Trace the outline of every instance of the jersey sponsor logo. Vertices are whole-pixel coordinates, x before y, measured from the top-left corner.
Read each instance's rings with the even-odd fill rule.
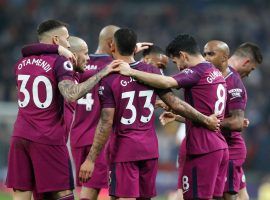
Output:
[[[126,81],[127,80],[121,80],[120,83],[123,87],[127,86],[128,84],[136,81],[134,78],[130,77],[130,80]]]
[[[85,70],[97,70],[97,65],[86,65],[85,68]]]
[[[230,94],[230,100],[232,100],[236,98],[241,98],[242,96],[242,92],[244,91],[240,88],[236,88],[228,90],[229,96]]]
[[[208,83],[213,83],[214,80],[219,77],[222,77],[222,73],[219,71],[214,71],[210,72],[206,79]]]

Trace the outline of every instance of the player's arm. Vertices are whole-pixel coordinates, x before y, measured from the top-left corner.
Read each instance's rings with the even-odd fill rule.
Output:
[[[163,126],[171,122],[176,121],[181,123],[185,123],[185,118],[179,115],[175,114],[171,112],[164,112],[160,115],[159,119],[161,123]]]
[[[180,115],[187,119],[191,120],[192,122],[197,123],[203,125],[209,129],[212,130],[216,130],[219,128],[220,124],[220,122],[215,115],[207,116],[201,113],[195,109],[187,103],[183,101],[177,97],[170,91],[165,93],[159,94],[159,96],[166,104],[172,108],[175,113]]]
[[[131,76],[147,85],[157,88],[163,89],[172,88],[178,88],[179,86],[177,82],[174,78],[168,76],[158,75],[160,74],[149,73],[141,71],[134,69],[131,68],[128,63],[122,62],[117,68],[117,72],[118,70],[120,74],[127,76]]]
[[[221,122],[221,128],[225,130],[234,131],[241,131],[243,130],[244,116],[244,111],[240,109],[230,110],[229,113],[230,117],[224,118]]]
[[[89,180],[89,178],[91,178],[93,170],[94,170],[94,164],[97,158],[108,139],[112,129],[115,108],[103,108],[101,111],[101,116],[96,129],[93,143],[89,153],[85,161],[81,166],[79,174],[80,181],[85,182]]]
[[[114,71],[114,67],[118,65],[123,61],[115,60],[98,73],[91,77],[85,81],[79,84],[75,84],[73,81],[69,80],[63,80],[58,83],[58,87],[61,93],[65,99],[69,102],[73,102],[85,95],[90,90],[104,77],[110,73]]]

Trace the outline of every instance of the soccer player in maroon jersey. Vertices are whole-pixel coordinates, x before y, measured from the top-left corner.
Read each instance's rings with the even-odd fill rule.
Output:
[[[244,78],[249,75],[252,71],[256,69],[258,65],[262,63],[263,59],[263,57],[260,48],[256,44],[249,42],[245,42],[239,46],[233,54],[229,59],[229,65],[231,66],[240,74],[241,78]],[[244,174],[241,182],[240,189],[240,190],[238,194],[238,200],[248,200],[249,198],[245,182],[245,176]],[[247,125],[249,123],[248,119],[247,121]]]
[[[112,65],[103,70],[97,75],[80,84],[75,84],[73,77],[73,66],[71,62],[58,54],[42,53],[35,54],[35,46],[30,52],[24,51],[23,58],[20,59],[15,66],[15,72],[18,90],[18,101],[19,109],[17,118],[14,127],[9,155],[8,175],[6,183],[8,187],[13,188],[15,199],[31,199],[31,194],[34,189],[39,193],[46,193],[46,198],[70,200],[74,199],[72,191],[73,187],[73,177],[68,153],[66,145],[66,134],[67,130],[64,122],[63,113],[63,97],[70,102],[77,100],[93,87],[100,79],[112,71]],[[71,47],[68,41],[69,35],[65,24],[56,20],[47,20],[39,25],[37,30],[39,43],[61,45],[66,48]],[[116,61],[115,64],[120,61]]]
[[[246,150],[246,146],[244,140],[241,135],[241,132],[243,128],[244,117],[244,113],[246,106],[247,101],[247,97],[246,90],[239,75],[232,67],[228,65],[229,53],[229,48],[227,44],[221,41],[216,40],[212,40],[207,43],[204,47],[204,55],[206,60],[213,63],[222,73],[226,81],[227,87],[227,97],[226,105],[225,116],[221,123],[222,133],[226,140],[229,147],[229,164],[227,172],[227,177],[225,186],[224,191],[224,199],[229,200],[236,199],[239,191],[243,175],[244,175],[242,166],[245,160],[247,151]]]
[[[224,116],[226,97],[226,85],[223,77],[219,70],[214,67],[211,63],[206,62],[200,53],[199,48],[194,38],[188,35],[178,35],[168,46],[166,50],[168,55],[172,58],[181,72],[172,77],[156,75],[129,68],[125,65],[119,65],[121,74],[131,76],[153,87],[160,88],[185,88],[185,100],[201,112],[207,115],[215,112],[221,120]],[[228,160],[228,147],[225,140],[220,131],[215,132],[211,131],[186,119],[187,133],[187,155],[183,173],[183,186],[184,198],[189,199],[209,199],[222,196],[223,192],[216,190],[216,183],[219,179],[224,185]],[[211,162],[211,166],[205,166],[207,162]]]
[[[113,133],[110,138],[110,190],[110,195],[116,198],[143,198],[150,199],[156,195],[155,186],[155,181],[157,170],[158,147],[157,142],[157,138],[154,128],[154,120],[153,115],[156,93],[169,105],[178,112],[197,123],[203,123],[205,117],[199,113],[190,106],[176,97],[169,91],[158,91],[151,87],[144,85],[130,77],[123,76],[119,74],[113,74],[102,80],[100,88],[101,104],[102,105],[101,116],[95,135],[94,142],[87,158],[81,167],[80,174],[81,181],[87,181],[91,176],[96,158],[109,136],[111,129],[113,129]],[[150,65],[140,62],[134,61],[134,54],[137,35],[130,29],[120,29],[115,33],[112,47],[113,57],[125,61],[124,65],[130,65],[132,68],[152,73],[161,74],[158,69]]]
[[[73,158],[75,162],[76,170],[76,180],[77,186],[82,186],[80,193],[80,199],[89,199],[93,200],[97,199],[99,193],[102,188],[108,188],[107,163],[105,157],[104,148],[101,154],[97,157],[96,166],[92,178],[85,183],[79,182],[79,173],[80,167],[86,158],[92,145],[95,131],[100,115],[100,103],[98,95],[98,91],[99,83],[95,87],[88,91],[86,95],[77,101],[74,119],[72,127],[70,133],[70,141]],[[111,52],[110,47],[114,33],[120,28],[116,26],[110,25],[102,29],[99,35],[99,43],[95,54],[90,54],[90,58],[85,68],[84,67],[84,72],[80,74],[79,78],[79,82],[82,82],[100,71],[110,63],[112,62]]]

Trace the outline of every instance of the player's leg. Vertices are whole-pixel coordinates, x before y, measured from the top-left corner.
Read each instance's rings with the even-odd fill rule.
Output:
[[[216,181],[218,176],[221,164],[224,158],[224,154],[225,150],[217,150],[217,151],[201,155],[187,156],[186,161],[184,167],[182,181],[183,185],[183,189],[184,199],[212,199],[215,193],[214,193],[216,185]],[[227,165],[223,177],[223,183],[225,180]],[[228,163],[228,151],[226,151],[227,159]],[[222,196],[223,192],[223,188],[222,188],[220,196]],[[226,165],[226,162],[223,164]],[[211,165],[208,164],[211,163]]]
[[[25,139],[16,137],[12,137],[11,139],[11,143],[9,152],[8,163],[8,170],[6,183],[7,187],[12,188],[14,192],[13,199],[20,200],[31,200],[32,192],[33,189],[35,184],[34,173],[29,152],[29,146],[31,142]]]
[[[139,163],[138,168],[139,166],[139,187],[140,197],[136,199],[144,200],[149,199],[150,199],[156,196],[156,179],[158,168],[158,159],[156,158],[153,159],[145,160],[137,162]]]
[[[80,196],[80,200],[97,200],[98,195],[100,191],[100,189],[96,189],[85,187],[83,186],[81,189]]]
[[[239,191],[237,200],[249,200],[249,196],[247,190],[247,188],[245,187],[243,188]]]
[[[238,198],[238,194],[241,188],[241,184],[243,175],[243,171],[242,166],[244,162],[244,159],[240,159],[236,160],[230,160],[229,163],[227,173],[227,178],[224,190],[224,199],[227,200],[235,200]]]
[[[39,194],[46,194],[47,197],[52,196],[52,199],[57,199],[70,200],[75,198],[72,191],[74,188],[73,176],[72,173],[71,164],[67,147],[65,145],[61,146],[54,146],[42,144],[34,143],[33,144],[30,149],[31,159],[32,157],[33,167],[35,172],[36,184],[36,192]]]
[[[108,177],[107,173],[108,171],[107,164],[105,160],[105,155],[103,149],[102,151],[96,160],[95,164],[95,168],[92,175],[91,179],[85,183],[80,183],[79,178],[78,180],[79,170],[81,165],[85,160],[88,154],[91,147],[91,145],[76,148],[72,148],[72,152],[73,158],[75,162],[76,172],[76,180],[77,186],[82,186],[82,188],[80,194],[80,199],[85,199],[97,200],[98,196],[99,193],[102,188],[108,188],[108,180],[107,182]]]
[[[110,164],[109,171],[109,194],[112,198],[113,199],[125,199],[134,200],[139,197],[140,197],[139,184],[139,173],[138,162],[134,161],[135,162],[124,162],[114,163]]]

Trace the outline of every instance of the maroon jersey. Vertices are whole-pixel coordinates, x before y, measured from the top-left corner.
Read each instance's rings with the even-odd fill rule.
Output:
[[[65,137],[67,130],[67,128],[64,123],[63,112],[63,99],[58,88],[58,83],[61,81],[66,79],[73,80],[73,65],[65,58],[56,54],[34,54],[35,47],[32,47],[33,52],[26,54],[22,54],[26,57],[21,58],[15,67],[15,72],[18,90],[18,101],[19,109],[17,118],[14,127],[13,136],[20,137],[31,140],[35,142],[52,145],[65,145]]]
[[[246,107],[247,99],[247,95],[245,87],[239,75],[233,68],[229,67],[230,71],[230,72],[225,78],[227,86],[227,97],[225,114],[225,118],[230,117],[230,116],[229,112],[233,110],[239,109],[244,111]],[[222,130],[222,134],[224,135],[229,147],[229,158],[232,159],[241,159],[246,158],[246,154],[247,152],[245,143],[243,138],[242,137],[241,132],[233,131]]]
[[[178,83],[180,88],[184,88],[185,89],[184,93],[186,102],[187,102],[200,112],[208,116],[214,113],[217,113],[219,120],[224,118],[226,98],[227,97],[226,84],[221,72],[208,62],[204,62],[197,65],[193,67],[188,68],[173,76]],[[198,124],[196,124],[189,120],[186,120],[187,148],[187,154],[202,154],[212,152],[221,149],[229,148],[228,147],[225,140],[220,131],[217,132],[208,130],[208,129]]]
[[[84,97],[78,100],[76,105],[75,116],[70,135],[71,143],[71,147],[80,147],[92,144],[95,132],[96,127],[99,120],[100,114],[100,103],[98,94],[98,90],[99,84],[97,84],[94,88],[87,93]],[[86,80],[97,73],[105,67],[112,61],[112,57],[106,54],[90,54],[90,59],[87,66],[86,65],[85,70],[81,75],[80,73],[79,82],[82,82]]]
[[[154,89],[152,87],[144,85],[130,77],[123,76],[119,74],[112,74],[102,80],[99,93],[101,101],[101,108],[115,108],[113,128],[113,132],[110,138],[110,144],[111,162],[125,162],[149,159],[158,157],[158,143],[154,125],[154,115],[153,115],[156,96]],[[156,68],[150,65],[140,62],[136,62],[129,65],[132,66],[131,67],[142,71],[160,74],[160,71]]]

